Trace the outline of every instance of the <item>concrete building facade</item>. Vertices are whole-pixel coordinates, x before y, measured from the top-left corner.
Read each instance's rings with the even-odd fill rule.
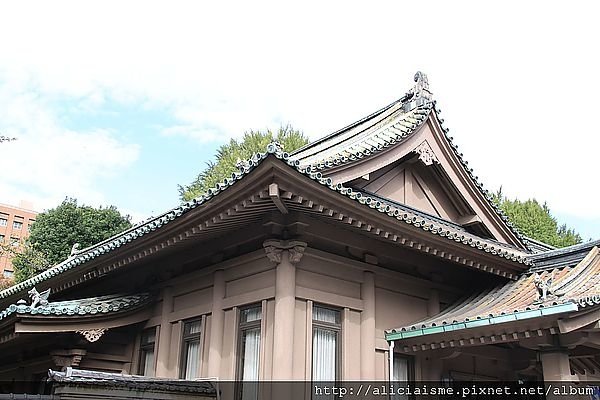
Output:
[[[13,206],[5,204],[0,204],[0,243],[14,247],[18,249],[29,235],[29,230],[37,215],[37,212],[30,209],[30,205],[23,203],[18,206]],[[11,260],[12,258],[10,252],[6,252],[0,255],[0,274],[7,278],[13,277],[13,270]]]

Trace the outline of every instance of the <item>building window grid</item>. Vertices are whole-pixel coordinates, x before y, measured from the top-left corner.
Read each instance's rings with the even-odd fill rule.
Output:
[[[242,400],[253,400],[258,398],[258,387],[257,382],[259,378],[260,354],[261,340],[262,304],[254,304],[240,309],[239,315],[238,336],[238,362],[236,374],[238,383],[236,390],[236,398]],[[250,383],[245,384],[245,381]]]
[[[317,304],[313,304],[312,333],[312,338],[313,342],[312,351],[312,372],[311,376],[313,381],[339,381],[341,376],[341,310],[328,306]]]
[[[156,333],[156,326],[145,330],[142,332],[140,344],[139,374],[142,375],[152,377],[155,375],[155,355]]]
[[[5,218],[0,218],[0,226],[7,226],[8,222],[9,221]]]
[[[13,230],[21,230],[23,226],[23,222],[19,221],[13,221]]]
[[[191,320],[183,321],[183,325],[181,347],[180,379],[193,379],[199,377],[201,356],[202,334],[202,318],[196,318]]]

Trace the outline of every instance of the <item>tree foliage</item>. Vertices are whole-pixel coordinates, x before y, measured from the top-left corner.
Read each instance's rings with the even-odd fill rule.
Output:
[[[93,245],[130,227],[130,216],[123,216],[114,206],[95,208],[83,205],[78,205],[76,199],[66,198],[58,207],[46,211],[37,215],[36,220],[32,225],[29,237],[26,241],[22,252],[16,255],[12,262],[15,272],[15,281],[20,282],[68,258],[75,243],[79,243],[80,249]]]
[[[556,218],[552,216],[549,208],[546,203],[540,204],[536,199],[529,199],[525,201],[521,201],[517,199],[511,200],[504,196],[501,187],[494,196],[494,200],[504,212],[521,233],[531,238],[556,247],[564,247],[583,242],[581,236],[572,229],[568,228],[565,224],[559,226]]]
[[[232,139],[217,150],[216,161],[208,162],[206,167],[191,184],[184,186],[179,185],[179,193],[181,200],[186,201],[197,197],[216,185],[237,170],[236,164],[238,160],[245,160],[250,158],[254,154],[258,152],[264,152],[269,142],[278,141],[286,152],[291,152],[308,143],[308,140],[301,131],[295,129],[289,125],[280,127],[276,132],[270,130],[262,131],[256,131],[252,130],[245,132],[241,140]]]

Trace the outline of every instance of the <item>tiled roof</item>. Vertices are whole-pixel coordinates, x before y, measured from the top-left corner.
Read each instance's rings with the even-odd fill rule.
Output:
[[[73,384],[89,386],[116,387],[121,387],[140,390],[171,392],[182,392],[200,394],[211,397],[216,397],[217,391],[214,383],[209,380],[186,380],[165,378],[161,378],[95,371],[76,369],[69,367],[64,371],[58,371],[48,370],[49,380],[62,384]]]
[[[576,266],[590,251],[593,247],[600,246],[600,240],[596,240],[567,247],[555,249],[531,255],[529,259],[534,263],[533,270],[551,269],[561,266]]]
[[[396,101],[383,112],[376,114],[377,118],[369,117],[349,127],[330,136],[327,141],[299,150],[293,153],[291,157],[300,161],[302,167],[310,166],[316,171],[357,161],[388,148],[402,141],[412,133],[425,122],[433,105],[431,101],[423,99],[415,103],[415,108],[407,109],[411,96],[406,96],[402,99],[409,99],[404,102],[400,100]]]
[[[387,338],[396,339],[404,339],[419,336],[459,330],[532,318],[561,313],[576,311],[581,308],[600,304],[600,251],[594,246],[575,267],[565,267],[541,271],[539,275],[543,281],[552,277],[551,289],[555,294],[540,302],[534,280],[537,274],[531,273],[524,274],[519,280],[506,283],[474,294],[458,302],[437,315],[409,325],[388,331]]]
[[[530,237],[525,237],[528,243],[528,245],[533,254],[543,253],[549,251],[557,249],[556,247],[540,241],[533,239]]]
[[[432,219],[410,213],[402,208],[388,204],[376,198],[346,187],[341,184],[333,184],[332,178],[325,178],[319,171],[314,171],[309,167],[301,167],[299,161],[291,158],[289,154],[282,151],[274,142],[267,146],[267,151],[263,153],[256,153],[251,159],[244,163],[240,163],[240,171],[234,173],[216,186],[197,198],[183,203],[177,207],[159,216],[139,224],[104,241],[82,250],[75,255],[62,262],[35,276],[0,292],[0,300],[24,291],[65,272],[78,267],[100,256],[108,253],[128,243],[136,240],[170,223],[190,211],[204,204],[240,180],[256,167],[270,155],[283,161],[300,173],[338,193],[400,221],[451,241],[457,242],[493,255],[524,265],[531,265],[526,253],[502,245],[495,241],[488,240],[462,231],[447,229],[446,225]]]
[[[449,129],[444,126],[444,119],[439,116],[441,112],[437,105],[437,101],[430,98],[431,96],[416,96],[414,87],[405,96],[374,114],[320,140],[312,143],[292,153],[291,157],[300,161],[300,166],[309,167],[314,171],[322,171],[342,165],[358,161],[385,150],[402,142],[421,127],[430,115],[434,116],[442,128],[443,133],[454,153],[475,185],[485,198],[491,207],[523,245],[529,250],[528,241],[509,220],[508,216],[496,205],[490,192],[486,190],[454,142],[453,137],[449,135]],[[416,73],[415,82],[420,74]]]
[[[0,320],[5,319],[13,314],[21,315],[56,316],[62,317],[77,316],[88,316],[102,314],[117,313],[134,309],[148,303],[150,296],[147,292],[133,295],[112,295],[73,300],[66,301],[50,302],[45,306],[38,306],[33,308],[28,305],[13,304],[4,310],[0,312]]]

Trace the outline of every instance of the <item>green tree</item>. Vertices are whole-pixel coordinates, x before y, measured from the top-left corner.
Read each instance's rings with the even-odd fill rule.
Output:
[[[517,199],[511,200],[505,197],[502,192],[502,188],[493,196],[495,201],[521,233],[531,238],[548,244],[557,247],[564,247],[583,242],[581,236],[572,229],[567,228],[564,224],[559,226],[556,218],[552,216],[549,208],[546,203],[540,204],[536,199],[529,199],[525,201],[521,201]]]
[[[78,243],[80,249],[93,245],[130,227],[130,216],[123,216],[114,206],[95,208],[83,205],[78,205],[76,199],[67,198],[57,207],[38,214],[35,221],[32,225],[29,237],[26,241],[22,251],[16,255],[12,262],[15,273],[15,281],[20,282],[68,258],[74,244]]]
[[[268,144],[273,141],[279,142],[283,147],[286,152],[291,152],[308,143],[308,140],[301,131],[295,129],[289,125],[280,127],[275,133],[270,130],[262,131],[256,131],[252,130],[245,132],[242,140],[231,139],[228,143],[223,145],[217,150],[216,161],[207,162],[207,166],[190,185],[179,186],[179,194],[182,201],[187,201],[199,196],[223,180],[237,170],[236,164],[238,160],[245,160],[250,158],[254,154],[258,152],[264,152]]]

